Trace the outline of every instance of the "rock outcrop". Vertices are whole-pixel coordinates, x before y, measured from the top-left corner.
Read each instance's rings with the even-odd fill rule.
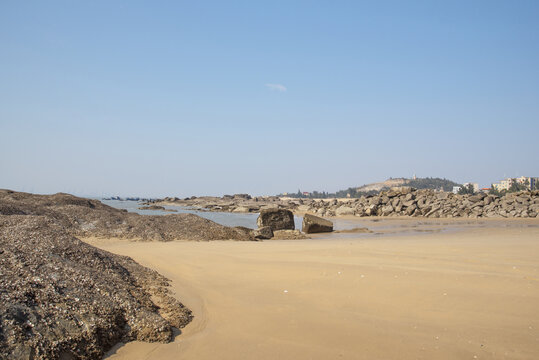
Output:
[[[171,340],[173,335],[172,327],[182,328],[192,319],[191,312],[168,293],[168,280],[155,272],[141,266],[129,258],[112,254],[89,245],[72,236],[57,220],[43,216],[29,215],[0,215],[0,359],[100,359],[116,342],[133,340],[166,342]],[[11,212],[22,212],[22,208],[11,207]],[[7,212],[4,205],[2,212]]]
[[[332,232],[333,230],[333,224],[331,221],[309,214],[305,214],[303,218],[302,231],[305,233],[311,233]]]
[[[257,224],[259,228],[263,227],[268,226],[274,231],[279,230],[295,230],[294,218],[293,214],[290,210],[273,208],[274,209],[267,209],[261,210],[259,215],[257,219]]]
[[[54,220],[65,228],[69,234],[80,237],[110,237],[143,240],[169,241],[174,240],[196,240],[200,241],[215,240],[253,240],[252,234],[241,229],[224,226],[192,214],[150,215],[141,215],[114,208],[101,203],[100,201],[76,197],[68,194],[38,195],[6,190],[0,190],[0,215],[42,215]]]

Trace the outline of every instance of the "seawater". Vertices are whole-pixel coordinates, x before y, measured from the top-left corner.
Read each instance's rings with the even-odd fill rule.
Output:
[[[104,200],[100,201],[109,206],[137,213],[143,215],[166,215],[182,213],[187,213],[194,214],[226,226],[241,226],[253,229],[257,229],[257,223],[256,223],[259,213],[241,213],[219,212],[207,212],[180,206],[164,206],[165,209],[178,210],[175,212],[170,212],[159,210],[142,210],[138,208],[143,206],[137,201]],[[302,218],[294,215],[294,220],[296,229],[301,229],[302,223]]]

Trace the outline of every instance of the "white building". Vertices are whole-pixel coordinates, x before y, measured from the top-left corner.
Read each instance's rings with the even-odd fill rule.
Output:
[[[452,191],[454,194],[458,194],[458,193],[461,189],[463,187],[459,186],[454,186],[452,190]]]

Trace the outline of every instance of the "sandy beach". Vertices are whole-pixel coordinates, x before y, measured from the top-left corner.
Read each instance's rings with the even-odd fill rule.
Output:
[[[171,279],[174,290],[181,295],[180,300],[193,311],[195,318],[170,344],[135,342],[120,344],[107,354],[110,359],[494,359],[537,359],[539,354],[539,227],[536,220],[501,226],[466,229],[454,232],[380,237],[251,242],[188,242],[146,243],[115,240],[87,240],[98,247],[118,254],[127,255]]]

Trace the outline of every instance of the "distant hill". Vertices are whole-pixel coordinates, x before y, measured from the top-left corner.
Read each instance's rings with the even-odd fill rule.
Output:
[[[385,181],[381,182],[373,183],[361,186],[355,189],[358,192],[365,192],[378,191],[386,190],[392,187],[401,186],[409,186],[413,187],[417,189],[432,189],[437,190],[452,191],[454,186],[458,186],[461,185],[448,179],[436,178],[432,178],[429,177],[425,178],[416,178],[412,179],[400,178],[391,178]]]
[[[459,186],[460,184],[447,179],[426,177],[428,178],[416,178],[412,179],[402,178],[391,178],[381,182],[372,183],[360,186],[361,187],[351,187],[345,190],[341,190],[333,193],[313,191],[307,195],[298,190],[298,193],[287,194],[289,197],[304,198],[340,198],[349,197],[356,198],[365,195],[373,195],[392,187],[405,186],[410,186],[419,189],[428,189],[448,191],[452,191],[454,186]]]
[[[393,187],[402,186],[406,186],[409,179],[401,178],[391,178],[383,182],[379,182],[363,185],[355,189],[358,192],[371,192],[373,191],[378,192]]]
[[[419,189],[436,189],[446,191],[452,191],[454,186],[462,186],[462,184],[457,183],[447,179],[437,178],[431,178],[427,177],[429,178],[424,178],[408,179],[406,186],[410,186]]]

